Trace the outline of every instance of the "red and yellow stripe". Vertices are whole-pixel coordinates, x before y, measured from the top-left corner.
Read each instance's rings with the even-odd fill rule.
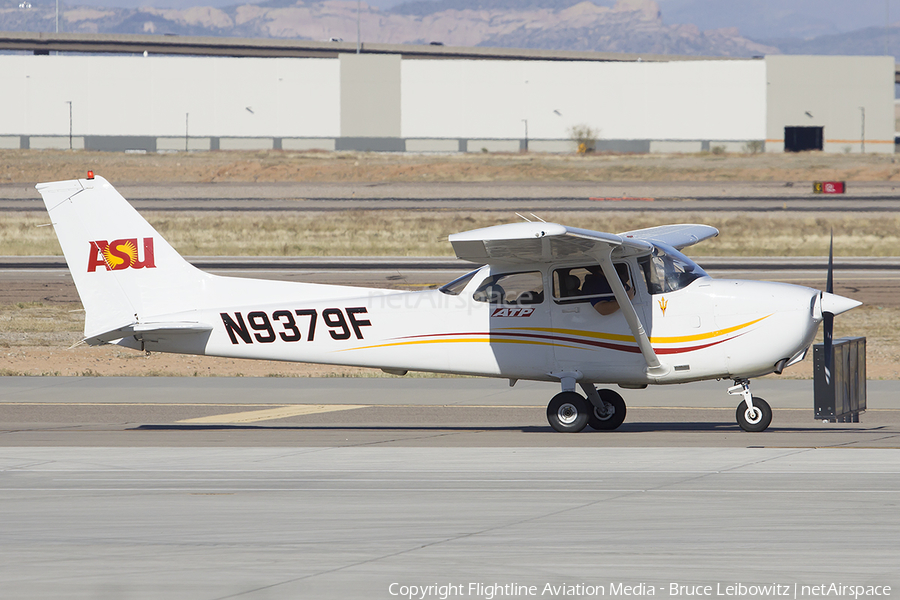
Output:
[[[591,349],[600,348],[633,353],[640,353],[633,336],[573,329],[533,327],[507,328],[489,332],[482,331],[474,332],[437,333],[400,337],[383,343],[344,349],[356,350],[429,344],[463,343],[516,344],[536,345],[577,349]],[[745,334],[748,328],[772,315],[769,315],[734,326],[699,334],[681,336],[661,336],[649,337],[657,354],[677,354],[699,350],[720,344]],[[676,347],[665,347],[666,344],[689,344]],[[692,342],[707,342],[698,344]]]

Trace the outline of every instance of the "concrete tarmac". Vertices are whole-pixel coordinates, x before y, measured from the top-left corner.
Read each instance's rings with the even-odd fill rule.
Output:
[[[4,448],[0,458],[3,525],[0,531],[0,578],[7,598],[128,599],[323,599],[595,597],[621,594],[624,585],[658,597],[686,597],[687,590],[730,598],[821,597],[811,586],[858,586],[896,598],[898,586],[897,504],[900,499],[900,466],[896,450],[710,448],[277,448]]]
[[[752,382],[753,395],[767,399],[774,410],[773,424],[763,434],[746,434],[735,423],[736,398],[725,393],[731,382],[703,382],[673,386],[653,386],[645,390],[619,390],[629,406],[625,424],[616,433],[587,431],[573,436],[552,432],[544,414],[549,400],[558,390],[558,384],[521,382],[511,389],[506,380],[460,378],[230,378],[0,377],[0,446],[227,447],[303,446],[308,447],[400,446],[407,447],[667,447],[835,447],[900,448],[900,381],[871,381],[868,386],[868,410],[858,423],[823,423],[814,419],[811,381],[762,379]]]
[[[460,379],[32,378],[0,378],[0,579],[5,598],[223,599],[313,598],[322,599],[597,597],[624,594],[625,587],[658,597],[683,597],[700,589],[734,598],[777,597],[770,585],[808,599],[818,585],[891,586],[890,598],[900,589],[897,505],[900,494],[900,382],[869,381],[869,409],[858,424],[825,424],[812,420],[810,381],[754,380],[754,391],[776,406],[774,423],[766,433],[747,434],[734,425],[735,398],[725,395],[726,381],[624,391],[630,415],[618,432],[553,433],[545,423],[544,406],[557,385],[521,382],[511,389],[503,380]]]

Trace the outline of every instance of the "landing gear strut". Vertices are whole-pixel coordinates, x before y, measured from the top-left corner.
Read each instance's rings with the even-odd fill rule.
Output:
[[[772,410],[766,401],[761,398],[752,396],[750,391],[749,380],[740,378],[735,380],[735,385],[727,390],[730,395],[741,395],[743,399],[736,411],[736,421],[742,429],[749,432],[762,432],[770,425],[772,417]]]
[[[592,428],[599,431],[608,431],[617,429],[624,422],[626,415],[626,405],[624,399],[615,391],[608,389],[597,390],[592,384],[581,384],[592,405],[592,409],[589,416],[588,425]]]

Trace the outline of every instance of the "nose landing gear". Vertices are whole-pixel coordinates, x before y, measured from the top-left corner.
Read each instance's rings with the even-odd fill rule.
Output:
[[[770,425],[772,417],[772,410],[766,401],[761,398],[752,396],[750,390],[748,379],[735,379],[735,385],[727,390],[730,395],[741,395],[743,399],[736,411],[736,419],[738,424],[744,431],[753,432],[762,432]]]

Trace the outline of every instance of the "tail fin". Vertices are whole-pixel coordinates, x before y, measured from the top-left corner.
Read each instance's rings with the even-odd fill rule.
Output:
[[[85,338],[100,340],[103,335],[140,323],[143,318],[186,310],[192,308],[192,298],[201,292],[209,275],[195,268],[181,257],[143,217],[102,177],[39,184],[35,187],[41,193],[86,312]]]

